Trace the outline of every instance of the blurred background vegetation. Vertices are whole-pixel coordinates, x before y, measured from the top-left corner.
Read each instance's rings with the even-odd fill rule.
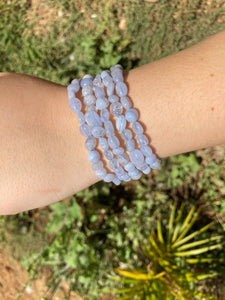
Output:
[[[194,204],[201,210],[193,230],[197,230],[214,220],[213,226],[201,234],[205,239],[224,234],[225,222],[225,147],[223,145],[164,159],[160,170],[156,170],[139,180],[116,187],[111,184],[99,183],[67,199],[44,208],[0,218],[0,236],[2,240],[2,246],[7,245],[10,254],[25,266],[33,278],[39,276],[47,267],[51,275],[48,282],[51,291],[43,299],[51,299],[62,281],[68,282],[72,291],[76,291],[85,299],[99,299],[106,289],[115,289],[121,284],[110,279],[106,274],[113,274],[114,268],[135,270],[139,269],[146,270],[149,262],[143,254],[140,245],[145,244],[151,231],[157,227],[156,216],[161,216],[163,235],[168,231],[170,210],[175,200],[177,207],[185,203],[184,211],[186,216]],[[121,63],[126,70],[134,68],[182,50],[225,28],[225,2],[218,0],[164,0],[160,1],[128,0],[121,1],[111,0],[75,0],[60,0],[6,1],[0,3],[0,71],[24,73],[44,78],[66,86],[72,78],[81,77],[85,72],[93,75],[117,63]],[[203,273],[218,272],[218,276],[188,283],[190,289],[197,287],[215,299],[225,299],[225,263],[216,261],[200,265],[196,264],[191,267],[192,272],[201,269]],[[204,253],[204,257],[225,259],[224,249],[222,247]],[[164,299],[186,299],[173,296]],[[188,299],[202,299],[195,295]],[[179,267],[184,269],[184,260]]]

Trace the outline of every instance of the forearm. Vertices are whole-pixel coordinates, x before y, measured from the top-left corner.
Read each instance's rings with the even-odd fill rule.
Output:
[[[2,117],[0,121],[1,135],[0,160],[0,214],[14,213],[46,205],[72,195],[98,181],[87,157],[88,153],[84,146],[85,138],[79,133],[79,125],[76,117],[69,107],[66,87],[53,84],[49,82],[23,75],[11,74],[0,78],[0,109]],[[125,77],[129,87],[129,96],[140,113],[140,120],[146,127],[146,133],[150,138],[150,144],[155,150],[159,157],[164,157],[220,144],[225,141],[225,56],[224,52],[225,32],[222,32],[188,49],[128,72]]]

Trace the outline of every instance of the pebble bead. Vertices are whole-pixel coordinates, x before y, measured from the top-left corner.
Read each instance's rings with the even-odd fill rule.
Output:
[[[81,102],[78,98],[72,97],[74,98],[69,99],[69,105],[71,109],[74,113],[76,113],[80,111],[82,106]]]
[[[88,106],[87,107],[87,111],[93,111],[97,112],[96,106],[93,104]]]
[[[119,176],[126,174],[125,173],[124,169],[120,166],[118,168],[117,166],[114,170],[118,177]]]
[[[103,163],[100,159],[99,161],[95,163],[92,165],[92,169],[95,171],[100,169],[103,168]]]
[[[78,111],[77,114],[79,123],[82,125],[85,123],[85,119],[84,114],[80,111]]]
[[[137,135],[137,141],[139,145],[147,145],[148,143],[148,139],[144,134],[141,134]]]
[[[114,131],[114,129],[113,125],[111,121],[108,121],[104,124],[105,126],[106,135],[109,136],[113,135]]]
[[[119,184],[120,186],[121,180],[120,182],[119,178],[115,177],[113,180],[113,183],[118,186]]]
[[[126,127],[126,120],[124,116],[122,115],[120,115],[116,120],[116,127],[118,131],[123,131]]]
[[[116,83],[116,91],[119,96],[122,97],[127,95],[127,87],[125,83],[120,81]]]
[[[116,95],[112,95],[108,97],[108,99],[111,103],[118,102],[119,101],[119,97]]]
[[[123,110],[123,108],[120,102],[115,102],[111,104],[110,107],[110,112],[111,112],[113,116],[118,116],[122,114]]]
[[[86,96],[93,93],[93,89],[92,86],[86,85],[82,88],[82,95],[85,96]]]
[[[103,88],[96,86],[94,86],[93,89],[97,98],[102,97],[106,96],[105,95],[105,92]]]
[[[127,154],[126,153],[122,153],[124,154],[118,155],[118,162],[123,165],[125,165],[129,163],[129,158]]]
[[[87,78],[83,78],[80,83],[81,88],[82,88],[86,85],[92,86],[93,85],[93,81],[91,79]]]
[[[127,141],[132,139],[132,132],[128,129],[124,129],[121,134],[121,137],[125,140]]]
[[[127,110],[131,108],[131,102],[127,96],[123,96],[125,97],[121,97],[121,103],[123,107]]]
[[[133,175],[132,178],[133,180],[137,180],[141,178],[142,174],[142,172],[138,171],[138,173],[136,174],[131,174]]]
[[[136,122],[137,118],[138,118],[138,114],[137,110],[131,108],[131,109],[128,110],[125,115],[127,121],[132,123]]]
[[[100,75],[100,76],[102,79],[109,76],[110,74],[109,70],[103,70]]]
[[[152,169],[158,169],[160,166],[160,160],[158,159],[155,160],[157,161],[152,162],[150,165]]]
[[[135,164],[141,165],[144,161],[144,157],[141,151],[136,149],[131,152],[130,153],[130,157],[132,162]]]
[[[96,75],[96,76],[94,80],[93,79],[94,91],[96,87],[104,88],[102,87],[104,87],[104,83],[103,85],[100,74]]]
[[[152,150],[149,146],[145,145],[142,145],[140,148],[141,152],[147,157],[147,156],[151,156],[152,154]]]
[[[105,149],[104,154],[108,160],[112,160],[113,158],[113,152],[110,150],[106,150]]]
[[[88,158],[91,163],[95,163],[99,161],[100,157],[100,155],[98,151],[94,150],[90,151],[88,154]]]
[[[104,181],[106,182],[110,182],[114,180],[115,178],[115,174],[108,174],[104,177]]]
[[[146,163],[151,165],[154,161],[156,161],[157,158],[156,158],[155,154],[151,154],[151,155],[146,157],[145,162],[146,160]]]
[[[141,171],[145,174],[149,174],[151,170],[151,168],[149,166],[145,169]]]
[[[109,96],[113,95],[114,89],[114,83],[111,83],[111,84],[107,86],[107,95]]]
[[[117,82],[122,82],[123,80],[123,73],[121,69],[117,68],[115,68],[112,72],[112,74],[111,72],[114,82],[119,83]]]
[[[90,95],[85,96],[83,102],[84,100],[84,104],[88,106],[93,105],[91,104],[95,104],[96,100],[96,97],[92,94],[88,94]]]
[[[77,93],[78,92],[80,88],[79,84],[79,82],[77,86],[77,84],[72,84],[68,85],[67,90],[69,92]]]
[[[129,174],[126,173],[122,175],[121,178],[123,180],[126,182],[129,182],[131,180],[131,176],[130,178]]]
[[[96,113],[98,112],[93,111],[89,111],[85,113],[85,119],[89,126],[92,127],[97,126],[101,126],[102,124],[102,122],[98,114]]]
[[[114,69],[118,68],[122,70],[123,70],[122,66],[120,64],[116,64],[115,66],[110,67],[110,69],[111,73]]]
[[[108,143],[111,148],[113,149],[118,147],[120,143],[119,142],[118,138],[115,136],[110,136],[108,139]]]
[[[83,77],[83,79],[87,79],[85,78],[90,79],[93,81],[93,76],[89,74],[85,74]]]
[[[108,146],[109,147],[107,139],[103,137],[100,137],[99,141],[99,145],[101,146],[103,150],[108,150]]]
[[[133,151],[135,148],[135,143],[134,139],[130,139],[132,140],[128,140],[126,143],[126,147],[129,152]]]
[[[97,98],[96,105],[97,109],[102,110],[100,109],[105,109],[109,104],[109,103],[108,99],[104,97],[104,99],[102,96],[101,98]]]
[[[86,124],[82,124],[84,125],[81,125],[79,129],[80,129],[80,133],[84,136],[87,137],[91,136],[91,132],[89,126]]]
[[[113,148],[113,152],[115,155],[119,155],[124,153],[124,149],[122,147],[118,147],[114,149]]]
[[[105,129],[99,126],[94,126],[91,131],[94,137],[98,138],[105,135]]]
[[[101,169],[96,170],[96,176],[101,179],[105,179],[103,178],[105,177],[107,173],[105,168],[101,168]]]
[[[118,163],[117,159],[113,159],[109,161],[109,167],[114,170],[118,168],[119,167],[119,163]]]
[[[91,137],[87,138],[87,139],[85,143],[85,146],[87,150],[90,150],[88,151],[94,150],[94,149],[96,145],[96,139],[92,137]]]
[[[136,169],[135,165],[131,162],[129,162],[125,167],[124,166],[125,170],[129,172],[135,170]]]
[[[101,119],[103,122],[107,122],[109,119],[109,113],[107,109],[102,109],[101,112]]]
[[[134,132],[134,133],[138,135],[143,133],[143,128],[139,122],[134,122],[132,126],[132,128]]]
[[[105,76],[102,80],[103,84],[107,87],[111,84],[113,84],[113,82],[112,78],[108,75],[109,76]]]
[[[80,88],[80,83],[79,79],[74,79],[71,81],[71,85],[74,87],[72,88],[76,88],[76,91],[74,92],[78,92]]]

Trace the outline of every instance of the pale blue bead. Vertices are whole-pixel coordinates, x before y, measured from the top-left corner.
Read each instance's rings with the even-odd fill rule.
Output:
[[[68,85],[67,90],[69,92],[73,92],[74,93],[78,92],[80,88],[79,83],[77,84],[72,84]]]
[[[126,182],[129,182],[131,180],[131,176],[130,178],[129,174],[125,173],[125,174],[121,176],[122,180]]]
[[[114,83],[111,83],[111,84],[107,86],[107,95],[109,96],[113,95],[114,91]]]
[[[151,155],[146,157],[145,162],[146,160],[146,163],[151,165],[154,161],[156,161],[157,158],[156,158],[155,154],[151,154]]]
[[[72,85],[74,89],[76,89],[75,93],[76,92],[80,89],[80,81],[78,79],[74,79],[71,81],[71,85]]]
[[[100,159],[99,161],[95,163],[92,165],[92,169],[95,171],[103,168],[103,163]]]
[[[123,131],[126,127],[126,120],[124,116],[122,115],[120,115],[116,120],[116,127],[118,131]]]
[[[104,124],[105,126],[106,135],[109,136],[113,135],[114,131],[114,129],[113,125],[111,121],[108,121]]]
[[[113,152],[110,150],[106,150],[105,149],[104,154],[108,160],[112,160],[113,158]]]
[[[139,122],[134,122],[132,126],[132,128],[134,132],[134,133],[138,135],[143,133],[143,128]]]
[[[82,105],[80,100],[79,99],[74,97],[74,98],[69,99],[69,104],[70,108],[74,113],[78,113],[81,109]]]
[[[132,174],[132,179],[135,180],[137,180],[141,178],[142,174],[141,170],[140,172],[139,170],[137,174],[132,173],[134,174]]]
[[[97,112],[97,109],[95,105],[93,104],[88,106],[87,107],[87,111],[93,111]]]
[[[100,109],[105,109],[109,104],[109,103],[108,99],[104,97],[104,99],[102,96],[101,98],[97,98],[96,105],[97,109],[102,110]]]
[[[122,153],[124,154],[118,155],[118,162],[123,165],[125,165],[129,163],[129,158],[127,154],[126,153]]]
[[[121,103],[123,107],[127,110],[131,108],[132,107],[131,102],[127,96],[123,96],[125,97],[121,97]]]
[[[85,119],[84,114],[80,111],[78,111],[77,114],[79,123],[82,125],[85,123]]]
[[[110,74],[109,70],[103,70],[100,75],[102,79],[106,77],[110,76]]]
[[[125,173],[124,169],[120,166],[119,166],[114,169],[114,170],[117,176],[120,176],[125,174]]]
[[[118,102],[119,101],[119,97],[116,95],[112,95],[108,97],[108,99],[111,103]]]
[[[98,151],[94,150],[92,152],[91,150],[88,154],[88,158],[91,163],[95,163],[99,161],[100,157],[100,155]]]
[[[121,182],[118,177],[116,177],[113,179],[113,183],[118,186],[118,184],[119,186]]]
[[[96,139],[92,137],[90,137],[86,140],[85,144],[85,148],[90,151],[94,149],[96,145]]]
[[[96,87],[100,87],[100,88],[104,87],[104,83],[103,85],[100,74],[99,74],[97,75],[96,76],[94,80],[93,79],[94,90],[95,88]]]
[[[142,171],[148,167],[148,164],[145,162],[141,164],[138,164],[136,165],[138,169]]]
[[[113,159],[109,161],[109,167],[113,170],[117,169],[119,167],[119,163],[118,163],[117,159]]]
[[[111,84],[113,84],[113,80],[112,80],[111,76],[105,76],[102,80],[103,84],[107,87]]]
[[[93,81],[93,76],[89,74],[85,74],[83,77],[83,79],[87,79],[85,78],[90,79]]]
[[[116,91],[119,96],[122,97],[127,95],[127,87],[125,83],[120,81],[116,83]]]
[[[133,151],[135,148],[135,143],[134,139],[130,139],[132,140],[128,140],[126,143],[126,147],[129,152]]]
[[[96,170],[96,176],[101,179],[105,179],[103,178],[105,177],[107,173],[105,168],[101,168],[101,169]]]
[[[147,145],[148,143],[148,139],[144,134],[141,134],[137,135],[137,141],[139,145]]]
[[[147,157],[147,156],[151,156],[152,154],[152,150],[149,146],[145,145],[144,145],[140,147],[141,152]]]
[[[93,93],[93,89],[92,86],[86,85],[82,88],[82,95],[85,96],[86,96]]]
[[[97,126],[101,126],[102,122],[98,114],[96,113],[98,112],[93,111],[89,111],[85,113],[85,119],[87,123],[90,127]]]
[[[100,137],[99,141],[99,145],[101,146],[103,150],[108,150],[108,146],[109,148],[108,143],[108,142],[106,138]]]
[[[109,119],[109,113],[108,109],[102,109],[101,112],[101,118],[103,122],[107,122]]]
[[[110,107],[110,112],[111,112],[113,116],[118,116],[122,114],[123,110],[123,108],[120,102],[115,102],[111,104]]]
[[[121,70],[116,69],[115,72],[112,73],[112,76],[115,83],[122,82],[123,80],[123,74]]]
[[[93,89],[97,98],[100,98],[105,96],[105,92],[103,88],[96,86],[94,86]]]
[[[72,91],[68,90],[68,95],[69,101],[70,99],[75,97],[75,95],[74,91]]]
[[[157,159],[157,160],[151,163],[150,165],[152,169],[158,169],[160,166],[160,160]]]
[[[125,140],[127,141],[132,139],[132,132],[128,129],[124,129],[121,134],[121,137]]]
[[[149,166],[145,169],[141,171],[145,174],[149,174],[151,170],[151,168]]]
[[[84,124],[80,126],[80,132],[83,136],[87,137],[91,136],[91,132],[89,126],[86,124]]]
[[[93,84],[92,80],[88,78],[85,78],[81,80],[80,85],[82,89],[85,85],[87,85],[92,86]]]
[[[105,135],[105,129],[99,126],[94,126],[96,127],[93,127],[91,131],[93,136],[97,138],[98,138]]]
[[[129,172],[135,170],[136,169],[135,165],[131,162],[129,162],[125,167],[124,166],[125,170]]]
[[[116,64],[115,66],[110,67],[110,69],[111,73],[114,69],[118,68],[122,70],[123,70],[123,68],[120,64]]]
[[[113,149],[118,147],[120,143],[117,137],[115,136],[110,136],[108,139],[108,143],[111,148]]]
[[[115,174],[108,174],[104,177],[104,181],[106,182],[110,182],[114,180],[115,176]]]
[[[118,147],[118,148],[113,149],[113,152],[115,155],[119,155],[124,153],[124,149],[122,147]]]
[[[89,106],[93,104],[95,104],[96,100],[96,97],[92,94],[85,96],[83,101],[85,105]]]
[[[131,177],[136,176],[138,175],[140,171],[139,170],[135,168],[135,169],[128,171],[128,173]]]
[[[136,149],[131,152],[130,153],[130,157],[131,161],[135,164],[137,164],[141,165],[144,161],[144,157],[141,151]]]
[[[127,121],[132,123],[136,122],[136,121],[138,118],[138,114],[137,110],[131,108],[131,109],[128,110],[125,115]]]

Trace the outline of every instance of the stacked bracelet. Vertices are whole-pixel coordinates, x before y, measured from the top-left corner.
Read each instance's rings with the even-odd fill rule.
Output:
[[[142,173],[147,174],[153,169],[159,168],[161,160],[157,158],[148,144],[149,142],[140,123],[138,121],[138,113],[136,109],[132,108],[131,102],[127,95],[127,87],[123,79],[123,71],[121,65],[116,65],[107,70],[99,74],[94,78],[88,74],[84,76],[81,80],[74,79],[67,88],[68,92],[69,104],[71,110],[77,114],[80,125],[80,131],[82,135],[86,137],[85,147],[89,151],[88,158],[92,164],[92,169],[96,172],[96,176],[106,182],[112,182],[118,186],[122,181],[127,181],[139,179],[142,175]],[[98,145],[102,148],[104,156],[108,161],[108,167],[113,171],[109,173],[100,158],[100,154],[96,147]],[[75,95],[81,89],[82,90],[83,100],[82,102]],[[119,136],[125,143],[125,147],[121,147]],[[132,127],[135,137],[133,138],[132,130],[125,128],[128,126]],[[86,107],[85,111],[82,106],[83,101]],[[114,119],[110,120],[110,113]],[[113,120],[116,122],[114,127]],[[125,115],[122,114],[125,109]]]

